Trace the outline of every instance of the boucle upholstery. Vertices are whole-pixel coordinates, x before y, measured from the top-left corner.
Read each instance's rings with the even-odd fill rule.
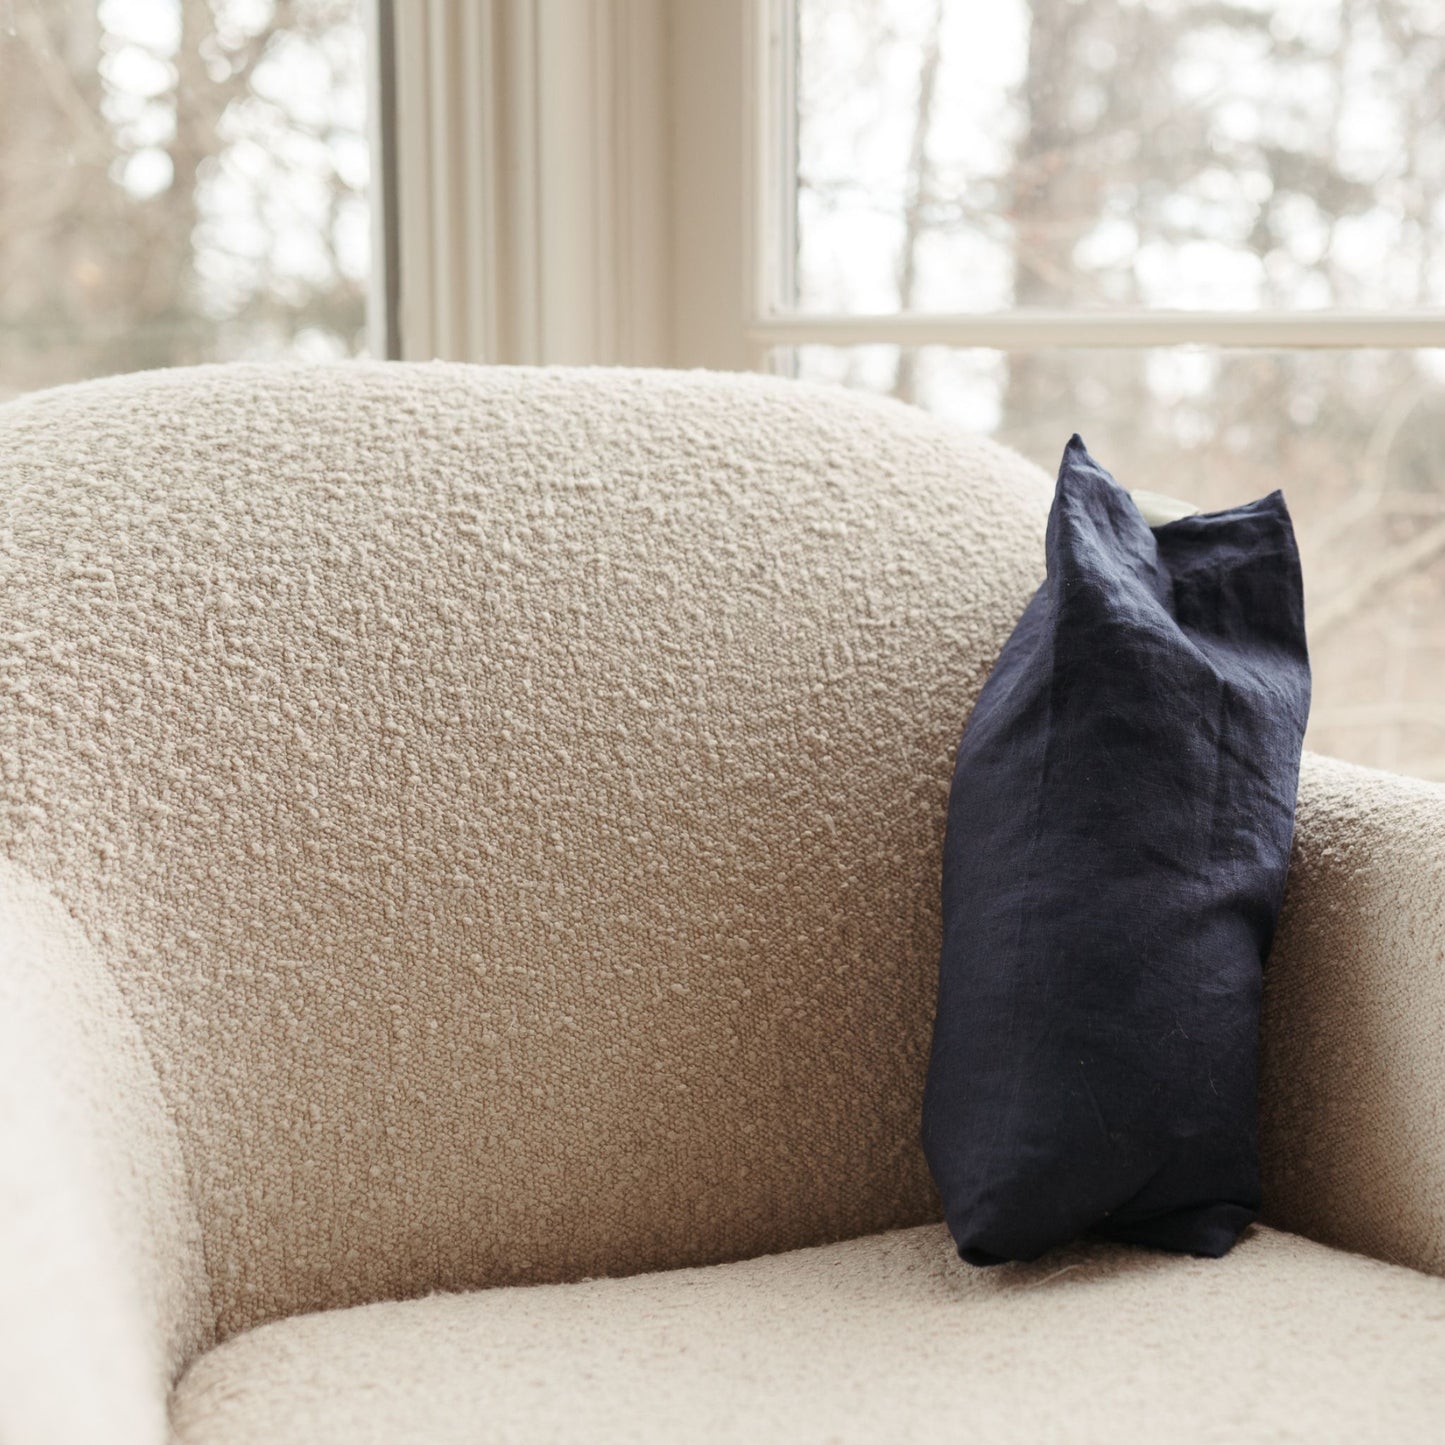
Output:
[[[1266,1221],[1342,1247],[1445,1276],[1445,787],[1306,754],[1302,769],[1291,870],[1279,932],[1266,970],[1261,1049],[1261,1155]]]
[[[1066,1248],[1036,1263],[974,1272],[958,1262],[944,1228],[928,1226],[734,1264],[570,1285],[494,1290],[317,1314],[248,1332],[200,1361],[179,1386],[174,1413],[180,1445],[356,1445],[651,1441],[822,1442],[988,1442],[993,1445],[1064,1441],[1108,1445],[1245,1445],[1249,1442],[1436,1442],[1445,1411],[1445,1282],[1256,1227],[1225,1261],[1200,1261],[1100,1244]]]
[[[939,855],[953,748],[981,681],[1038,579],[1048,482],[1022,460],[895,404],[756,377],[359,365],[209,368],[118,379],[26,397],[0,409],[0,1315],[0,1441],[160,1443],[170,1382],[209,1347],[269,1320],[390,1298],[706,1264],[919,1224],[938,1215],[916,1136],[937,964]],[[1306,766],[1297,856],[1266,1014],[1266,1217],[1343,1244],[1444,1271],[1445,1125],[1441,1111],[1440,791],[1314,761]],[[342,1316],[292,1325],[306,1341]]]
[[[0,861],[0,1443],[60,1442],[155,1445],[163,1438],[166,1396],[175,1373],[210,1337],[211,1312],[196,1220],[174,1129],[139,1031],[111,974],[55,899],[9,864]]]

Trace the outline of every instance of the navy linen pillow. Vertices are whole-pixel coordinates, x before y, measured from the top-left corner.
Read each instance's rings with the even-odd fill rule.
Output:
[[[1132,500],[1074,436],[1065,452],[1047,532],[1047,580],[1030,602],[982,691],[959,748],[948,813],[939,996],[923,1113],[923,1143],[961,1257],[975,1265],[1027,1259],[1083,1234],[1211,1256],[1223,1255],[1259,1210],[1256,1111],[1258,1019],[1262,974],[1284,886],[1310,687],[1298,555],[1283,495],[1150,529]]]

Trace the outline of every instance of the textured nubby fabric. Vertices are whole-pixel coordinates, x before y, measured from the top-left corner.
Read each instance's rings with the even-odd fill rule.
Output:
[[[5,1445],[157,1445],[164,1439],[167,1394],[174,1374],[210,1337],[210,1307],[196,1218],[173,1125],[138,1028],[111,974],[54,897],[8,862],[0,861],[0,1441]]]
[[[1279,931],[1265,974],[1260,1086],[1263,1219],[1349,1249],[1445,1276],[1445,788],[1306,754],[1302,769],[1292,865]]]
[[[422,1292],[709,1262],[927,1220],[937,1208],[915,1136],[935,972],[941,822],[954,735],[1028,594],[1047,492],[1025,462],[900,406],[759,378],[364,365],[162,372],[35,395],[0,410],[1,843],[65,905],[104,960],[154,1059],[194,1195],[220,1335],[284,1313]]]
[[[960,1254],[975,1265],[1027,1259],[1083,1234],[1218,1257],[1258,1213],[1257,1058],[1262,973],[1284,890],[1309,689],[1299,557],[1282,495],[1150,529],[1132,500],[1074,436],[1064,453],[1047,530],[1047,577],[1009,639],[981,695],[958,750],[945,844],[939,1001],[923,1116],[923,1141]]]
[[[0,409],[0,1294],[0,1440],[6,1445],[164,1445],[170,1382],[197,1361],[174,1410],[190,1442],[239,1438],[244,1410],[270,1408],[253,1440],[283,1439],[296,1380],[317,1380],[386,1441],[448,1438],[407,1386],[539,1415],[538,1430],[616,1379],[614,1419],[648,1404],[630,1364],[609,1375],[603,1285],[435,1302],[468,1318],[499,1299],[498,1333],[454,1349],[409,1314],[356,1374],[349,1314],[304,1318],[205,1354],[247,1326],[312,1309],[448,1290],[707,1263],[938,1218],[916,1134],[936,975],[942,827],[957,730],[1036,583],[1049,486],[1023,461],[893,404],[757,378],[367,365],[206,369],[119,379],[28,397]],[[1444,831],[1438,790],[1320,761],[1304,770],[1295,868],[1265,996],[1265,1218],[1444,1272],[1445,1123],[1440,1114]],[[853,1360],[934,1359],[922,1297],[861,1266],[831,1312],[832,1273],[804,1287],[807,1258],[759,1262],[714,1294],[681,1276],[653,1318],[676,1357],[705,1363],[710,1340],[747,1337],[763,1316],[819,1322],[809,1360],[772,1334],[794,1415],[829,1421],[847,1381],[819,1373],[835,1338]],[[1435,1340],[1398,1275],[1315,1250],[1308,1289],[1292,1274],[1261,1290],[1282,1340],[1317,1341],[1332,1317],[1359,1320],[1354,1347],[1386,1362],[1345,1406],[1398,1423],[1433,1400],[1408,1363]],[[969,1343],[949,1369],[1027,1361],[997,1419],[1059,1390],[1103,1420],[1122,1391],[1088,1395],[1108,1332],[1090,1316],[1045,1356],[1025,1345],[1061,1294],[1023,1273],[1027,1325],[1005,1350],[979,1278],[950,1259],[935,1228],[922,1269]],[[1058,1280],[1136,1327],[1116,1378],[1150,1377],[1234,1308],[1189,1260],[1169,1258],[1152,1304],[1128,1290],[1162,1264],[1114,1249]],[[1310,1355],[1259,1342],[1264,1418],[1313,1420]],[[222,1374],[274,1345],[225,1415]],[[910,1396],[874,1375],[872,1409],[908,1415]],[[623,1332],[665,1283],[653,1277],[615,1317]],[[559,1367],[556,1341],[587,1336],[591,1357]],[[746,1409],[753,1377],[717,1388]],[[893,1258],[888,1239],[846,1248]]]
[[[1252,1442],[1435,1445],[1445,1408],[1445,1282],[1256,1227],[1218,1264],[1098,1243],[1072,1247],[1045,1261],[984,1272],[964,1269],[937,1225],[736,1264],[572,1285],[517,1288],[324,1313],[265,1327],[236,1339],[199,1362],[178,1388],[174,1417],[181,1445],[388,1445],[401,1440],[443,1445],[577,1441],[911,1442],[1087,1442],[1091,1445],[1248,1445]]]

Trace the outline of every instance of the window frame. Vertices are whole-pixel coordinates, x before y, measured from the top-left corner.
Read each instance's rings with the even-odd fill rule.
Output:
[[[1181,345],[1279,349],[1445,348],[1445,309],[1363,311],[1009,310],[969,313],[800,311],[791,301],[796,214],[796,0],[364,0],[374,44],[374,354],[523,364],[614,364],[747,370],[786,369],[789,347],[885,344],[1028,351],[1067,347],[1142,349]]]
[[[745,87],[766,119],[754,141],[751,170],[755,231],[751,239],[753,273],[752,302],[743,329],[754,348],[821,345],[841,347],[874,344],[996,349],[1017,352],[1066,347],[1133,349],[1181,345],[1269,349],[1410,349],[1445,347],[1445,308],[1370,310],[1350,309],[1218,311],[1142,308],[1126,310],[1046,310],[1019,308],[971,313],[895,312],[878,313],[802,312],[788,302],[794,288],[782,261],[768,251],[784,248],[791,257],[795,242],[797,0],[745,0],[755,38],[748,51],[753,73]],[[777,218],[779,208],[786,210],[786,229]]]

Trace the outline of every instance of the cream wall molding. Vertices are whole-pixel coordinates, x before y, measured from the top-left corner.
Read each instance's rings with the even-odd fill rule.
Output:
[[[380,67],[390,73],[394,217],[395,335],[389,338],[389,353],[408,359],[440,358],[525,364],[564,363],[669,364],[672,284],[668,101],[668,7],[663,0],[379,0]]]

